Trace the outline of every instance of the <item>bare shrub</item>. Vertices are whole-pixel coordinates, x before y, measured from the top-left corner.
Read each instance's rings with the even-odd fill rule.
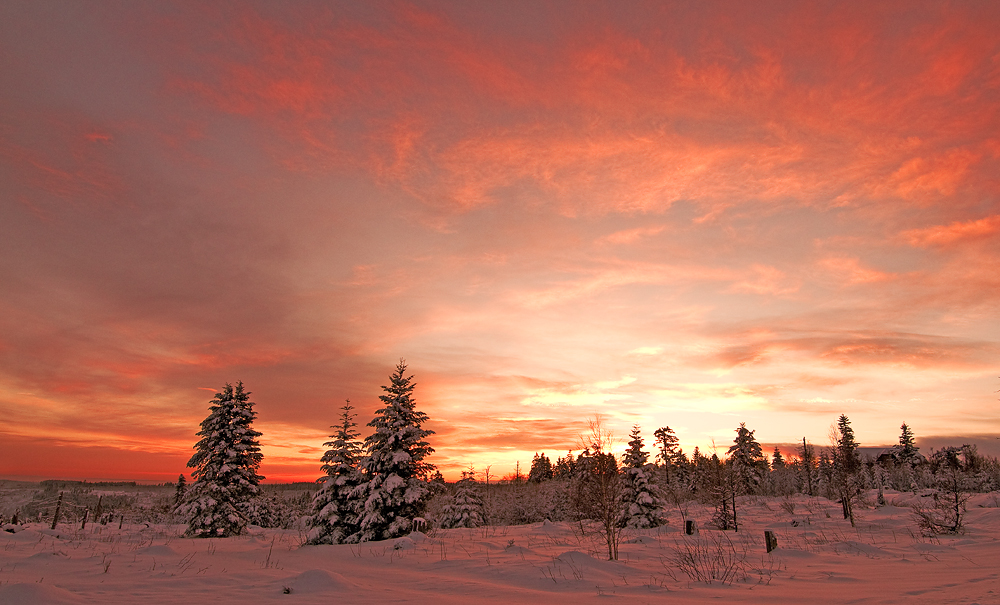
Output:
[[[718,583],[728,585],[738,581],[745,581],[749,576],[749,567],[747,560],[749,545],[745,540],[733,541],[727,533],[714,533],[688,537],[679,541],[675,540],[673,553],[667,557],[670,564],[683,572],[690,580],[707,584]]]

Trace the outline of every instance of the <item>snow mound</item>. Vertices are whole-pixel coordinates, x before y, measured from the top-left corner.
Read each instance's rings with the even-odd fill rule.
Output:
[[[64,558],[69,558],[69,556],[66,552],[59,550],[54,551],[48,551],[44,552],[36,553],[27,557],[30,560],[46,560]]]
[[[503,549],[509,554],[525,556],[529,555],[533,555],[535,553],[530,549],[522,546],[516,545],[512,545]]]
[[[35,583],[10,584],[0,587],[0,603],[7,605],[36,605],[41,603],[54,605],[75,604],[84,602],[78,596],[69,591],[55,586]]]
[[[425,534],[420,531],[412,531],[407,537],[414,541],[416,543],[420,543],[425,541],[429,538]]]
[[[836,551],[845,551],[852,554],[859,554],[871,557],[876,557],[887,556],[890,554],[876,546],[855,541],[845,541],[832,544]]]
[[[775,551],[775,554],[788,559],[812,559],[818,557],[815,553],[798,549],[786,548],[779,548],[779,550]]]
[[[609,562],[595,559],[594,557],[579,551],[568,551],[559,555],[556,559],[562,562],[578,567],[595,568],[602,569],[608,566]]]
[[[138,551],[139,554],[158,557],[177,556],[178,554],[174,549],[166,545],[157,545],[144,548]]]
[[[287,588],[291,589],[291,594],[300,593],[306,594],[333,591],[339,591],[350,585],[341,574],[321,569],[310,569],[289,580],[285,580],[282,584],[283,591]]]
[[[653,544],[657,543],[657,539],[653,536],[641,535],[634,538],[625,541],[625,543],[630,544]]]
[[[416,541],[409,536],[405,536],[395,540],[393,544],[393,550],[410,550],[416,547]]]

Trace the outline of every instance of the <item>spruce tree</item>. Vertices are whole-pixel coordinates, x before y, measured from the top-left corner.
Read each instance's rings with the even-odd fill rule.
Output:
[[[746,428],[744,423],[740,423],[734,443],[728,450],[729,461],[735,474],[734,480],[736,488],[743,493],[755,493],[760,483],[762,476],[761,470],[766,461],[763,455],[761,446],[754,437],[754,432]]]
[[[554,473],[552,464],[549,458],[543,452],[541,455],[535,454],[532,463],[528,476],[528,481],[534,483],[538,483],[552,479]]]
[[[775,446],[772,456],[771,468],[776,471],[784,469],[786,465],[784,458],[778,447],[779,446]]]
[[[650,483],[650,479],[647,473],[647,463],[649,454],[643,450],[644,444],[638,425],[634,425],[630,434],[629,448],[625,453],[623,459],[623,466],[625,487],[623,497],[626,508],[623,523],[624,527],[639,528],[648,528],[657,527],[663,523],[660,514],[663,502],[656,495]]]
[[[477,492],[478,485],[475,479],[474,469],[463,471],[461,480],[456,483],[454,496],[449,504],[443,506],[440,524],[441,528],[475,528],[484,525],[483,512],[483,503]]]
[[[803,471],[807,492],[810,496],[814,496],[814,474],[815,456],[813,447],[809,444],[804,436],[802,442],[802,447],[800,451],[800,461]]]
[[[184,501],[187,488],[187,483],[184,475],[180,473],[175,491],[174,504],[175,509],[181,505]]]
[[[671,484],[672,475],[671,471],[674,464],[674,460],[678,447],[679,441],[673,430],[668,426],[656,429],[653,433],[659,447],[658,457],[664,466],[664,472],[667,485]]]
[[[912,465],[916,463],[920,460],[919,448],[915,444],[915,440],[913,432],[904,422],[901,426],[901,434],[899,440],[899,444],[895,449],[896,458],[902,463]]]
[[[413,376],[405,376],[406,363],[401,359],[387,386],[381,386],[386,393],[379,398],[386,405],[375,412],[375,418],[367,425],[375,430],[364,442],[366,455],[362,463],[363,481],[351,494],[360,504],[358,532],[353,539],[357,541],[383,540],[402,536],[410,532],[414,518],[421,516],[431,492],[424,479],[435,467],[423,460],[434,451],[424,439],[434,432],[421,427],[429,419],[425,413],[416,410],[412,394],[416,385],[412,383]]]
[[[338,544],[357,533],[358,504],[351,496],[361,479],[359,464],[362,453],[361,444],[354,420],[353,407],[348,399],[342,409],[340,423],[334,427],[336,431],[329,442],[323,443],[328,449],[321,458],[324,477],[318,480],[320,487],[313,499],[312,514],[309,519],[308,543],[313,544]]]
[[[850,520],[852,527],[855,526],[855,518],[853,510],[853,502],[862,489],[862,481],[860,474],[862,463],[857,451],[859,446],[855,439],[853,430],[847,416],[842,414],[839,418],[837,423],[833,465],[836,490],[841,501],[844,518]]]
[[[189,517],[187,535],[202,537],[222,537],[238,535],[244,532],[248,523],[246,508],[251,499],[259,493],[259,484],[263,477],[257,474],[262,458],[258,438],[262,434],[251,427],[257,415],[241,381],[234,387],[227,383],[223,391],[216,394],[211,403],[209,416],[201,423],[200,440],[195,446],[196,452],[187,464],[195,469],[192,473],[194,481],[187,491],[184,502],[177,511]]]
[[[572,453],[572,451],[568,451],[565,458],[561,457],[558,458],[553,468],[553,478],[560,479],[571,479],[575,476],[576,470],[576,462]]]

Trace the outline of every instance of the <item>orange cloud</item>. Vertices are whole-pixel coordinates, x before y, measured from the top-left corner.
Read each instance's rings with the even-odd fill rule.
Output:
[[[902,236],[910,245],[920,247],[944,247],[970,241],[974,241],[993,236],[1000,231],[1000,214],[971,221],[957,221],[950,224],[903,231]]]
[[[840,280],[851,285],[886,281],[895,278],[894,274],[873,269],[863,266],[858,258],[842,257],[830,257],[822,259],[819,263],[823,268]]]

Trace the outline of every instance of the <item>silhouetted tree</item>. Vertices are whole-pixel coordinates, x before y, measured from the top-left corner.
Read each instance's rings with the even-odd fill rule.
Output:
[[[835,484],[842,506],[844,518],[849,519],[853,527],[855,523],[853,504],[861,489],[860,472],[862,465],[860,458],[857,452],[859,446],[855,440],[854,433],[847,416],[842,414],[839,418],[836,426],[835,435],[834,462],[833,460]]]
[[[550,460],[543,452],[540,456],[536,451],[528,476],[528,481],[534,483],[539,483],[553,478],[553,468]]]
[[[775,447],[772,454],[771,468],[774,470],[784,469],[786,465],[784,458],[777,445]]]
[[[187,485],[186,479],[184,475],[180,473],[175,491],[174,504],[175,508],[179,507],[184,501]]]
[[[802,447],[800,451],[800,462],[803,472],[807,492],[810,496],[814,496],[813,485],[814,479],[813,472],[816,461],[813,447],[809,444],[804,436],[802,442]]]
[[[664,468],[664,476],[668,486],[671,484],[672,472],[679,441],[673,430],[668,426],[657,428],[654,432],[654,436],[657,442],[659,449],[658,457]]]
[[[902,463],[912,465],[920,461],[919,447],[915,446],[915,438],[913,433],[906,423],[901,424],[901,434],[899,439],[899,443],[895,448],[895,458]]]

